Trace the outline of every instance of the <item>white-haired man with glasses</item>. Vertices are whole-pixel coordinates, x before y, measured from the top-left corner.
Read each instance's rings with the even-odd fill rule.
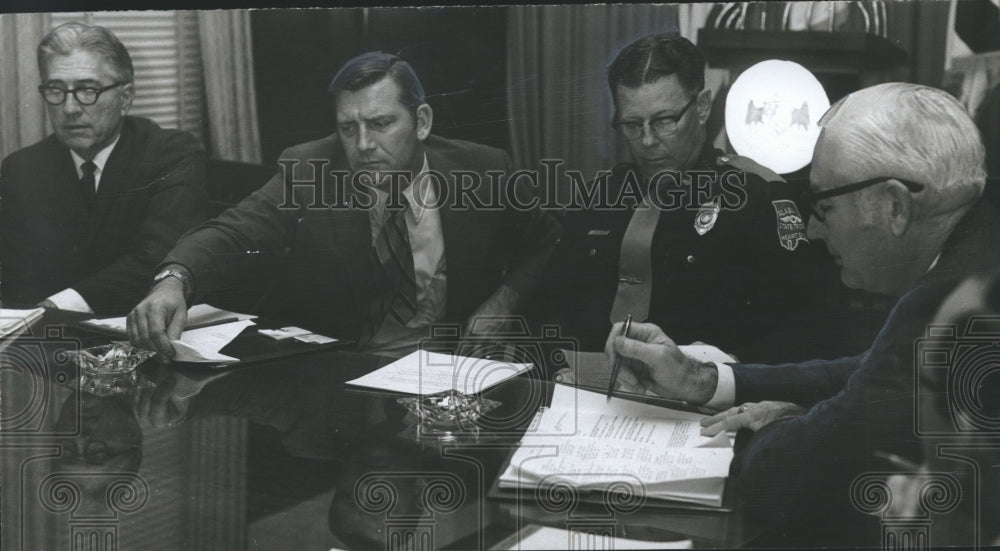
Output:
[[[549,320],[559,320],[567,333],[580,339],[583,350],[602,350],[609,326],[631,314],[633,321],[648,321],[662,326],[681,343],[700,341],[719,346],[744,359],[771,361],[794,359],[796,346],[807,339],[794,339],[779,346],[772,345],[786,327],[806,327],[805,319],[824,318],[829,311],[820,305],[831,295],[816,292],[816,281],[825,278],[828,286],[838,286],[822,247],[809,243],[797,202],[802,188],[749,159],[714,149],[706,131],[712,108],[712,92],[705,87],[705,58],[695,45],[676,33],[647,36],[623,48],[608,69],[608,82],[616,113],[611,124],[626,145],[632,160],[615,166],[608,178],[595,180],[595,197],[608,197],[606,204],[593,204],[568,212],[566,231],[547,281],[551,303],[544,306]],[[834,341],[854,353],[866,346],[868,336],[853,349],[848,342]]]
[[[178,237],[206,218],[205,155],[195,138],[186,132],[163,129],[148,119],[127,116],[134,98],[133,65],[128,52],[115,35],[104,28],[73,22],[62,25],[47,34],[38,45],[39,90],[55,133],[5,158],[0,169],[0,298],[5,306],[41,306],[106,315],[127,313],[147,292],[155,267]]]
[[[706,434],[743,429],[756,432],[733,462],[746,510],[773,522],[785,544],[874,544],[879,534],[848,529],[846,522],[866,520],[857,499],[851,500],[852,482],[862,474],[892,470],[894,465],[923,463],[923,448],[914,430],[916,343],[930,335],[928,328],[940,304],[965,276],[1000,268],[1000,214],[981,197],[985,182],[985,151],[975,125],[958,102],[942,90],[912,84],[888,83],[861,90],[836,103],[819,122],[823,129],[812,160],[810,189],[803,200],[813,212],[808,223],[809,238],[824,241],[840,268],[841,280],[848,286],[901,298],[867,351],[859,356],[776,365],[703,363],[682,355],[669,335],[653,324],[633,324],[628,338],[619,336],[620,326],[614,327],[605,347],[612,360],[619,356],[627,360],[620,379],[623,390],[638,392],[649,390],[666,397],[725,409],[704,422]]]

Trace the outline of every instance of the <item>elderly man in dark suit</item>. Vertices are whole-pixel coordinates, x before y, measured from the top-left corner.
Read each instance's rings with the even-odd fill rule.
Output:
[[[164,130],[149,120],[126,116],[134,98],[132,61],[126,49],[110,30],[78,23],[66,23],[45,36],[38,46],[38,65],[42,83],[40,88],[55,134],[6,158],[0,167],[0,296],[5,306],[36,305],[108,315],[126,313],[145,295],[154,268],[180,235],[206,218],[205,156],[193,136],[176,130]]]
[[[1000,216],[981,196],[985,180],[984,149],[978,133],[962,106],[944,91],[910,84],[888,83],[856,92],[832,107],[822,119],[823,130],[814,153],[811,175],[809,237],[824,240],[840,267],[842,280],[849,286],[901,297],[871,347],[860,356],[773,366],[703,363],[684,356],[662,330],[651,324],[633,325],[628,337],[620,336],[621,324],[615,327],[606,347],[611,356],[628,358],[622,386],[641,393],[647,389],[671,398],[728,409],[708,420],[706,431],[749,429],[757,432],[733,462],[747,510],[771,521],[793,539],[790,543],[845,543],[837,538],[853,533],[842,524],[860,510],[850,500],[851,483],[857,475],[885,469],[884,458],[904,458],[918,465],[922,460],[920,442],[914,436],[914,394],[915,343],[925,335],[939,305],[964,276],[1000,267]]]
[[[294,321],[316,331],[359,341],[365,350],[394,355],[404,354],[430,335],[430,324],[441,322],[461,323],[485,316],[512,314],[533,288],[561,232],[558,223],[537,209],[514,209],[511,200],[522,204],[527,195],[514,196],[505,179],[512,165],[503,150],[430,135],[434,113],[425,102],[423,88],[410,65],[396,56],[373,51],[348,61],[332,80],[329,91],[336,117],[337,131],[328,137],[291,148],[281,155],[279,173],[252,196],[183,238],[164,260],[157,284],[128,317],[129,334],[133,342],[171,356],[170,339],[179,336],[186,319],[185,307],[193,298],[238,283],[262,256],[288,249],[290,260],[285,281],[274,293]]]

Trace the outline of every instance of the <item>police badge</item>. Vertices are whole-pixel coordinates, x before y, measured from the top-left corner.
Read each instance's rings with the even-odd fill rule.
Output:
[[[796,205],[792,200],[776,200],[771,202],[776,212],[776,223],[779,240],[781,246],[790,251],[794,251],[797,247],[800,240],[808,243],[805,225]]]
[[[721,207],[720,198],[716,197],[713,201],[702,205],[695,218],[694,227],[696,231],[700,236],[705,234],[713,228],[717,220]]]

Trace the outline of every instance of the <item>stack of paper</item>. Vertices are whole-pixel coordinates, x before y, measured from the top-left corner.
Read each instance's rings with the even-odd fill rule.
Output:
[[[525,363],[515,363],[443,354],[422,350],[417,350],[409,355],[366,375],[348,382],[349,384],[403,393],[425,395],[451,390],[455,390],[470,395],[478,393],[530,369],[533,364]]]
[[[606,490],[616,483],[630,484],[650,498],[684,502],[713,507],[721,507],[724,487],[733,455],[730,439],[724,432],[713,438],[701,436],[700,414],[682,412],[617,398],[607,399],[601,394],[556,384],[551,408],[540,410],[498,481],[500,488],[535,487],[541,484],[560,482],[588,490]]]
[[[41,318],[44,313],[44,308],[37,308],[33,309],[0,309],[0,337],[5,337],[20,330],[25,328],[35,321]]]

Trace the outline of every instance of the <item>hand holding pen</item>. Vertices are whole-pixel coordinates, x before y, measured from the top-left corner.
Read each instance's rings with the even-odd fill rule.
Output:
[[[609,395],[617,384],[619,391],[645,395],[648,390],[661,397],[688,402],[693,405],[702,405],[710,400],[717,386],[718,372],[714,365],[702,363],[683,354],[674,342],[655,324],[645,323],[631,323],[628,319],[613,326],[605,348],[610,364],[615,366],[609,388]],[[628,324],[628,335],[624,333]]]
[[[622,357],[619,355],[615,357],[606,396],[609,401],[615,389],[622,364]],[[631,314],[628,314],[622,328],[621,335],[627,338],[629,334],[632,318]]]

